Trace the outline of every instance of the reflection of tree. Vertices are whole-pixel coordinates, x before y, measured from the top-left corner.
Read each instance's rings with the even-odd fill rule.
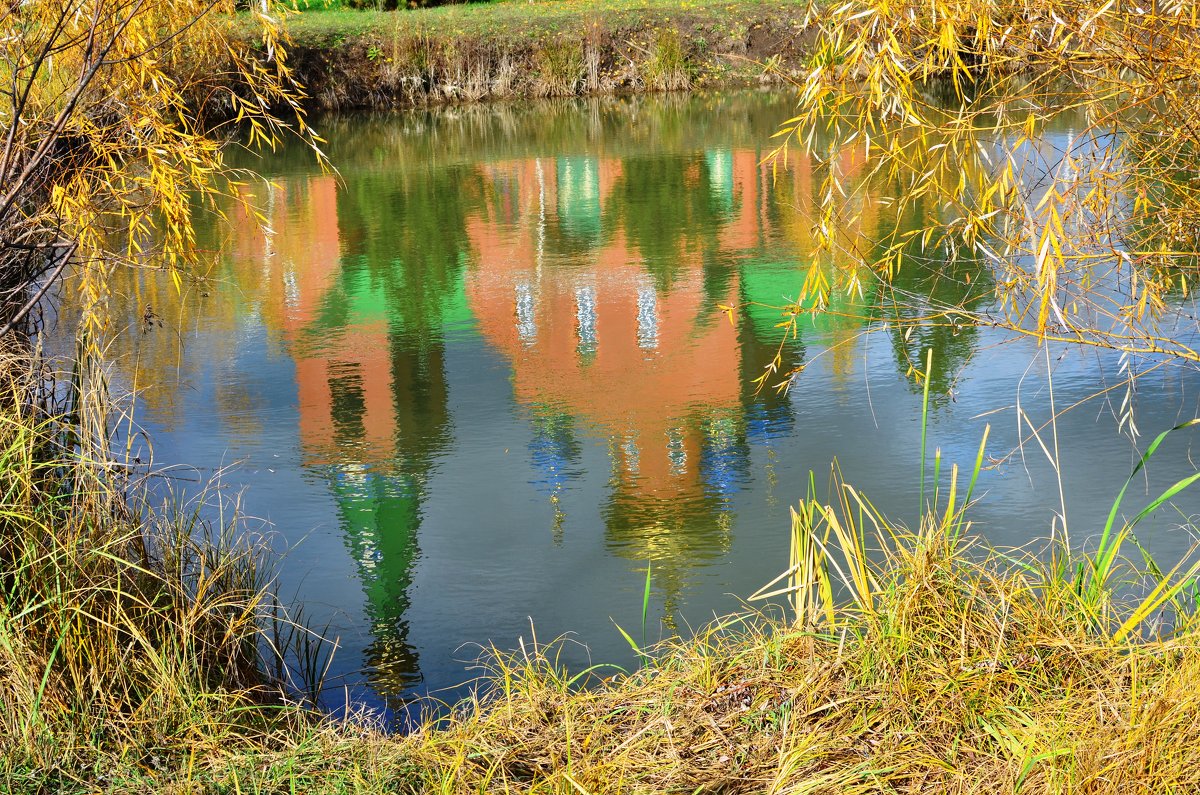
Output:
[[[727,552],[731,543],[729,506],[724,498],[706,490],[649,496],[640,490],[634,479],[617,475],[609,499],[602,509],[608,547],[616,554],[633,561],[653,561],[653,586],[664,595],[664,612],[669,626],[673,614],[681,605],[682,595],[691,573],[706,562],[718,558]]]
[[[553,156],[595,155],[601,151],[621,156],[657,156],[667,152],[693,152],[715,147],[752,147],[761,144],[780,118],[786,118],[792,100],[783,93],[747,93],[702,98],[686,95],[660,95],[546,100],[533,103],[484,103],[455,107],[453,112],[415,111],[404,114],[360,114],[322,120],[321,129],[328,141],[329,158],[345,173],[387,163],[402,168],[428,163],[440,168],[467,163],[508,161]],[[311,172],[311,154],[306,162],[302,153],[285,149],[283,156],[291,169]],[[713,124],[714,114],[719,114],[720,124]]]
[[[713,250],[721,220],[727,215],[719,195],[710,184],[710,166],[702,153],[687,155],[661,155],[654,157],[632,157],[622,160],[622,174],[605,204],[605,218],[616,227],[621,227],[644,259],[644,264],[660,291],[668,291],[680,273],[681,253],[686,249]]]
[[[924,372],[926,351],[933,349],[930,401],[937,405],[949,400],[953,383],[978,346],[979,330],[974,324],[955,322],[954,308],[970,312],[982,310],[994,294],[995,286],[991,272],[977,255],[961,252],[953,259],[938,255],[940,251],[922,251],[914,244],[895,278],[887,285],[880,287],[879,311],[887,326],[898,368],[903,375],[909,373],[911,367]],[[928,323],[916,319],[943,312],[949,313]],[[909,380],[914,391],[924,389],[916,380]]]

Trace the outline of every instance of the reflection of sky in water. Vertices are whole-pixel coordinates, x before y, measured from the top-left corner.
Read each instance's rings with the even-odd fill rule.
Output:
[[[718,497],[727,498],[738,491],[748,475],[740,466],[744,461],[744,452],[738,449],[737,438],[739,434],[734,419],[726,417],[714,419],[707,429],[709,442],[704,448],[701,464],[705,483],[709,491]]]
[[[920,309],[889,307],[885,290],[833,296],[830,314],[801,316],[795,338],[784,334],[776,306],[795,296],[812,248],[810,215],[820,183],[806,159],[794,155],[775,179],[761,160],[790,100],[769,94],[741,94],[719,101],[669,97],[424,114],[420,135],[386,119],[333,121],[328,132],[342,180],[317,173],[287,152],[259,167],[279,169],[270,244],[238,216],[211,281],[179,302],[147,273],[120,290],[134,319],[147,301],[168,321],[164,333],[126,335],[115,346],[127,355],[117,376],[132,384],[131,362],[141,361],[142,415],[160,463],[186,462],[210,469],[238,461],[224,477],[230,490],[244,486],[248,512],[273,522],[280,546],[295,544],[280,567],[281,591],[303,598],[309,618],[340,639],[331,681],[370,702],[461,683],[480,643],[511,647],[534,626],[542,641],[572,631],[592,649],[567,648],[566,664],[631,660],[612,624],[638,625],[645,561],[653,559],[656,618],[683,626],[730,610],[787,564],[788,506],[805,494],[810,469],[822,485],[835,455],[846,477],[886,513],[911,524],[916,518],[921,389],[905,374],[929,346],[936,350],[929,447],[942,449],[944,468],[972,463],[986,422],[993,427],[975,521],[997,543],[1018,545],[1047,532],[1058,492],[1030,425],[1049,438],[1049,372],[1061,415],[1057,428],[1072,533],[1081,540],[1094,532],[1135,459],[1135,446],[1115,432],[1123,388],[1116,355],[1008,342],[990,329],[924,329],[906,334],[896,322],[865,336],[859,314],[884,322]],[[1138,425],[1148,436],[1198,412],[1194,369],[1169,366],[1152,372],[1138,385]],[[983,301],[991,285],[983,262],[930,263],[901,273],[896,288],[930,302]],[[1170,440],[1128,503],[1135,508],[1164,483],[1190,471],[1190,437]],[[1142,533],[1148,546],[1168,562],[1189,544],[1166,513]],[[806,370],[787,393],[751,383],[778,354],[782,370],[806,361]],[[864,219],[864,235],[888,221],[877,213]],[[716,305],[742,305],[731,323]]]

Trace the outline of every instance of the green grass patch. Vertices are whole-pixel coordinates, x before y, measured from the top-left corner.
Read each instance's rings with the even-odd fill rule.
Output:
[[[620,28],[664,24],[680,17],[705,17],[733,32],[739,24],[758,16],[765,10],[777,11],[792,6],[800,14],[805,5],[792,1],[781,3],[764,0],[609,0],[599,3],[582,0],[542,0],[538,2],[507,1],[478,4],[459,4],[401,11],[358,10],[346,8],[336,1],[326,7],[317,0],[309,0],[309,12],[293,16],[287,24],[290,32],[298,44],[338,41],[366,35],[389,36],[395,31],[442,36],[477,36],[526,39],[558,34],[580,35],[585,23],[600,22],[610,27]]]

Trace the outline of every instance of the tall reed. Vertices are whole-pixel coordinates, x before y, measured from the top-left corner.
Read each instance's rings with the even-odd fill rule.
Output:
[[[256,737],[300,713],[286,708],[294,651],[273,645],[271,637],[295,644],[301,636],[266,632],[277,615],[267,591],[262,546],[247,539],[236,517],[217,524],[204,520],[196,506],[175,504],[154,510],[150,483],[136,477],[134,464],[80,445],[74,401],[85,400],[93,408],[104,401],[97,395],[82,395],[78,371],[69,388],[38,396],[44,373],[29,357],[9,352],[0,364],[0,711],[0,790],[26,780],[64,782],[113,763],[168,765],[206,745]]]

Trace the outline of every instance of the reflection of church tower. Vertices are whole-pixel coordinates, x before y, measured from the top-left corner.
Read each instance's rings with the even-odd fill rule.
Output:
[[[331,416],[334,432],[329,444],[330,459],[324,467],[337,503],[342,533],[363,583],[372,639],[364,660],[375,690],[385,698],[397,698],[420,679],[416,653],[407,643],[408,625],[406,619],[413,564],[419,554],[418,533],[423,516],[422,506],[438,455],[451,437],[442,341],[417,338],[394,317],[381,338],[374,341],[368,336],[357,337],[359,344],[384,346],[388,363],[379,366],[380,384],[389,402],[387,433],[366,434],[363,421],[367,401],[355,381],[339,368],[330,369]]]
[[[388,476],[349,466],[330,465],[327,469],[331,490],[337,501],[340,524],[348,549],[358,569],[365,590],[372,641],[365,653],[365,662],[376,690],[385,698],[399,696],[406,687],[416,683],[420,677],[416,652],[407,643],[408,626],[404,616],[408,608],[412,566],[418,554],[417,533],[421,519],[420,504],[424,497],[424,486],[419,475]]]
[[[419,677],[416,654],[407,641],[406,610],[424,498],[438,456],[450,437],[445,360],[444,327],[466,318],[462,271],[466,248],[461,201],[470,193],[470,175],[449,170],[409,169],[397,174],[358,173],[342,188],[330,177],[309,178],[306,191],[291,191],[292,202],[277,202],[281,217],[269,219],[276,232],[273,251],[263,242],[261,256],[245,258],[251,267],[265,261],[281,273],[270,293],[278,304],[263,308],[264,319],[282,332],[292,350],[298,390],[300,436],[305,465],[324,471],[338,508],[341,530],[362,579],[373,640],[364,659],[375,690],[385,697],[400,697]],[[300,226],[288,220],[296,216],[309,222]]]
[[[337,445],[341,454],[368,466],[367,487],[348,494],[352,501],[342,511],[346,540],[360,566],[374,638],[366,657],[375,690],[386,697],[400,696],[418,675],[415,652],[408,646],[406,614],[412,565],[418,554],[418,534],[428,482],[440,453],[450,439],[444,332],[445,325],[467,320],[461,272],[466,250],[461,200],[470,187],[470,177],[455,170],[409,169],[401,175],[360,175],[340,197],[338,215],[343,234],[342,267],[337,286],[326,295],[325,308],[351,329],[352,344],[380,352],[387,359],[379,369],[385,383],[391,425],[384,446],[363,449],[357,442]],[[376,342],[352,335],[355,328],[380,328],[383,337]]]

